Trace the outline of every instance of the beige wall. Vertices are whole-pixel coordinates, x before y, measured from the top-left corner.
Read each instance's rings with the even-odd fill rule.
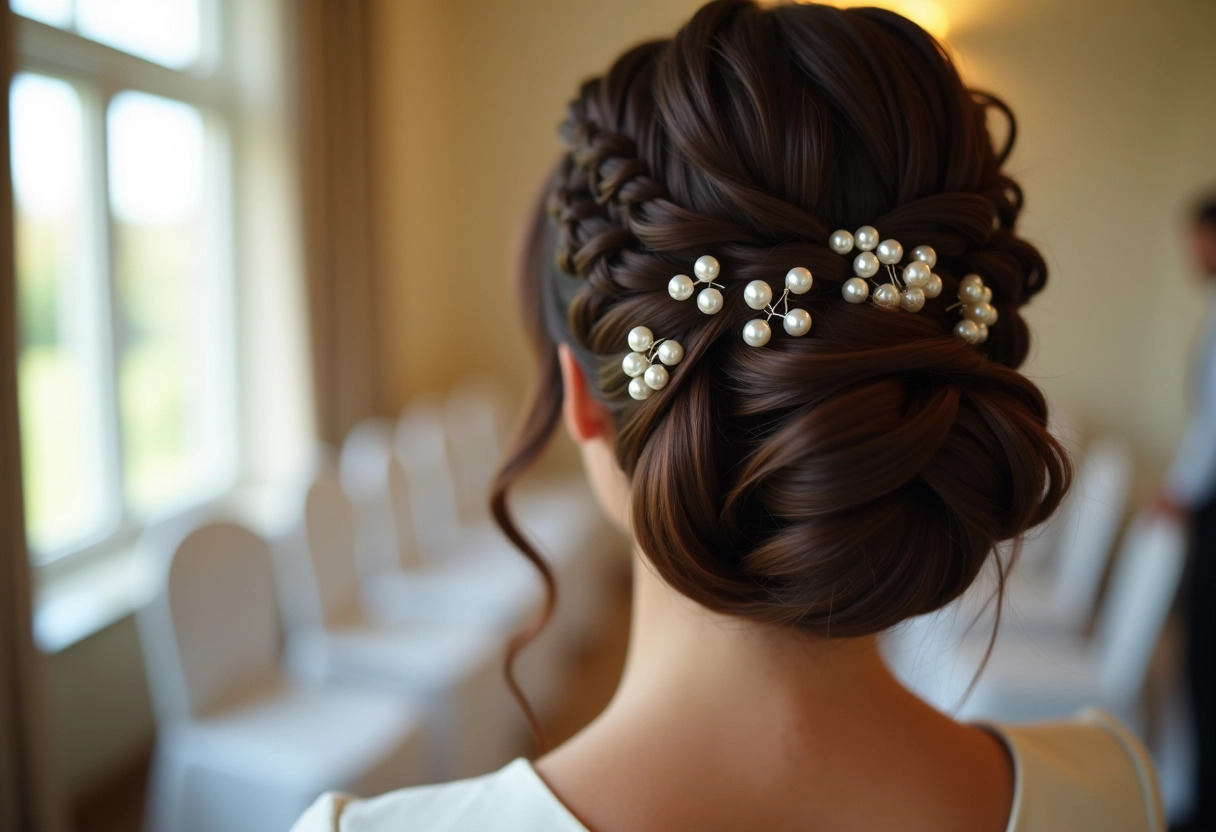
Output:
[[[1216,182],[1216,52],[1209,43],[1216,26],[1216,5],[1205,0],[1024,0],[940,0],[950,19],[949,43],[971,83],[992,88],[1008,100],[1020,118],[1020,141],[1011,166],[1028,193],[1024,232],[1042,246],[1052,269],[1052,286],[1028,312],[1038,340],[1028,369],[1055,402],[1093,429],[1123,431],[1140,446],[1149,471],[1167,459],[1184,417],[1184,365],[1201,310],[1201,291],[1187,268],[1178,227],[1181,207],[1200,185]],[[461,372],[491,373],[517,388],[527,383],[529,364],[508,284],[513,236],[537,183],[560,148],[554,130],[580,78],[601,71],[620,50],[642,38],[669,33],[700,4],[692,0],[449,0],[380,0],[376,7],[379,121],[375,142],[381,173],[377,212],[388,350],[384,400],[398,405],[414,392],[443,390]]]

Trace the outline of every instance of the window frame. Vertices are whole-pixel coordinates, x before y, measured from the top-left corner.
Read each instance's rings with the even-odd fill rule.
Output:
[[[231,58],[232,18],[230,0],[201,2],[200,56],[194,66],[172,69],[61,28],[19,14],[6,5],[4,12],[12,16],[16,50],[15,73],[30,72],[69,82],[81,95],[84,138],[86,145],[87,259],[98,272],[101,321],[101,378],[106,488],[115,489],[117,513],[98,534],[53,551],[31,553],[31,564],[40,583],[74,572],[119,550],[130,549],[147,526],[190,513],[240,487],[247,475],[244,394],[248,387],[240,357],[246,318],[239,255],[243,207],[237,179],[242,153],[242,109]],[[115,95],[132,90],[182,102],[196,108],[203,116],[207,159],[220,159],[220,179],[214,183],[213,204],[206,206],[204,228],[209,246],[208,265],[214,265],[221,279],[216,291],[222,294],[227,406],[224,429],[230,437],[229,478],[219,489],[201,494],[162,517],[136,518],[130,510],[124,484],[124,443],[119,400],[119,351],[115,222],[109,204],[107,111]]]

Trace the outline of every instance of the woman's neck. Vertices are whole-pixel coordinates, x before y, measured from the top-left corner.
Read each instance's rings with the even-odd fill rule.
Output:
[[[998,829],[1009,804],[1008,762],[998,743],[937,713],[902,688],[881,660],[875,638],[825,639],[710,612],[664,585],[644,559],[635,556],[632,623],[626,666],[617,691],[607,709],[577,736],[536,763],[537,771],[592,830],[788,828],[919,828],[905,813],[942,794],[970,794],[977,813],[953,828]],[[946,820],[926,808],[922,829]],[[887,805],[873,797],[879,783]]]
[[[621,682],[610,708],[632,708],[672,697],[688,702],[690,690],[698,691],[698,699],[722,707],[765,701],[772,705],[790,706],[834,699],[839,695],[850,701],[867,691],[891,692],[900,688],[880,658],[875,638],[827,639],[772,625],[763,625],[710,611],[668,587],[644,558],[635,555],[631,630],[627,658]]]

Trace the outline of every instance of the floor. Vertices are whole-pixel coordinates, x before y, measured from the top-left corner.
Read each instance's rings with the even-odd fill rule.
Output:
[[[577,732],[601,711],[612,695],[623,666],[627,640],[630,603],[629,580],[626,573],[613,580],[611,594],[603,626],[595,642],[588,645],[574,658],[569,693],[565,700],[545,722],[544,731],[550,746],[556,746]],[[78,832],[139,832],[147,767],[146,761],[118,775],[104,789],[80,802],[74,811],[73,828]]]

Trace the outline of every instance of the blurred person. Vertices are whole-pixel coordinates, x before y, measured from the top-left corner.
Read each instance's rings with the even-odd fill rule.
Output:
[[[581,87],[561,128],[566,145],[532,222],[522,279],[524,318],[539,354],[539,384],[495,486],[494,515],[555,592],[551,572],[509,518],[504,496],[565,421],[601,506],[635,541],[634,600],[628,659],[614,700],[587,728],[557,749],[468,781],[405,789],[365,801],[327,793],[297,822],[296,831],[505,830],[542,832],[690,830],[1161,830],[1164,820],[1152,766],[1139,742],[1110,716],[1092,710],[1052,725],[961,724],[902,689],[879,656],[876,634],[950,602],[971,584],[997,546],[1048,518],[1067,490],[1071,470],[1037,387],[1017,371],[1030,345],[1020,308],[1046,285],[1044,259],[1015,229],[1022,192],[1002,169],[1012,137],[997,149],[984,123],[990,108],[1013,117],[997,98],[966,89],[943,48],[918,26],[888,10],[716,0],[702,7],[673,38],[640,44]]]
[[[1195,806],[1192,818],[1178,830],[1216,830],[1216,194],[1201,202],[1194,213],[1189,232],[1194,261],[1208,292],[1208,314],[1195,359],[1190,415],[1185,435],[1163,484],[1159,504],[1166,511],[1186,518],[1190,526],[1190,560],[1183,604],[1186,623],[1186,677],[1196,736]]]

